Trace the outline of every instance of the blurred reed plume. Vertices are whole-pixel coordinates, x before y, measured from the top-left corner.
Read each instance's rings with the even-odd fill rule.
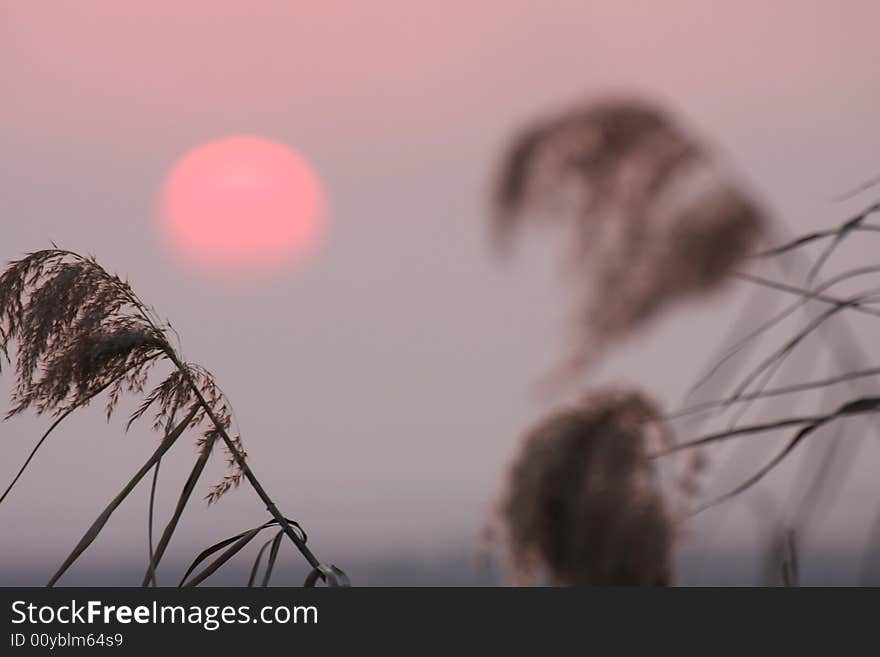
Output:
[[[306,537],[297,524],[282,515],[251,471],[239,436],[230,434],[232,420],[230,405],[211,374],[201,366],[183,361],[167,337],[174,329],[136,296],[127,282],[105,271],[94,259],[56,248],[36,252],[9,264],[0,278],[0,363],[14,364],[15,382],[8,418],[30,409],[55,418],[0,499],[2,504],[41,446],[66,417],[107,391],[106,414],[109,421],[123,393],[143,395],[142,402],[130,417],[127,427],[149,412],[153,415],[152,427],[163,435],[157,450],[99,516],[49,582],[52,586],[102,531],[111,514],[152,469],[153,483],[150,494],[149,559],[142,584],[156,583],[155,571],[214,446],[220,443],[226,452],[229,471],[205,496],[210,504],[246,479],[265,504],[273,518],[256,532],[274,525],[293,542],[312,567],[314,575],[330,584],[346,584],[345,574],[334,567],[321,564],[306,546]],[[152,516],[160,461],[177,440],[187,430],[198,430],[198,458],[155,550],[152,538]],[[150,376],[161,361],[171,365],[171,371],[151,390],[145,391]],[[224,553],[225,559],[214,565],[214,570],[234,553]]]
[[[672,582],[672,551],[676,532],[674,520],[664,500],[654,463],[648,457],[649,451],[672,443],[668,428],[662,423],[655,403],[639,392],[630,390],[598,389],[588,394],[579,405],[553,414],[529,432],[509,472],[506,491],[500,505],[500,518],[516,576],[523,584],[547,580],[550,584],[572,586],[601,585],[662,586]]]
[[[529,434],[510,474],[501,514],[517,572],[530,577],[545,571],[553,583],[666,583],[677,506],[659,485],[636,506],[631,475],[651,472],[675,454],[692,454],[678,487],[692,515],[744,494],[797,453],[812,435],[829,434],[808,448],[784,512],[774,519],[767,571],[789,586],[800,581],[797,554],[811,521],[840,487],[840,480],[852,466],[864,432],[849,435],[839,425],[880,412],[879,368],[849,329],[847,317],[871,321],[880,315],[880,289],[868,283],[880,270],[873,262],[853,262],[829,276],[827,265],[843,246],[880,229],[870,218],[880,213],[880,203],[874,202],[836,226],[781,240],[784,226],[770,222],[755,200],[722,170],[714,153],[664,112],[639,100],[611,98],[576,106],[537,121],[516,135],[501,162],[493,203],[495,240],[504,249],[526,225],[559,225],[566,233],[566,269],[577,289],[575,340],[556,382],[567,384],[584,373],[607,349],[678,300],[715,291],[728,281],[756,290],[716,356],[691,388],[681,409],[664,417],[659,427],[681,421],[674,432],[685,439],[677,444],[670,440],[645,452],[637,422],[627,429],[617,415],[639,415],[650,426],[658,426],[657,408],[636,393],[618,398],[602,391],[590,394],[583,405],[551,416]],[[696,481],[707,453],[751,435],[768,435],[791,431],[762,465],[742,467],[740,456],[723,460],[739,481],[702,499]],[[815,378],[807,374],[827,350],[831,371]],[[768,312],[765,296],[789,301],[780,310]],[[801,363],[795,379],[774,385],[776,378]],[[851,198],[877,187],[875,178],[845,197]],[[870,428],[880,437],[880,425],[872,421]],[[617,473],[611,484],[607,472]]]
[[[783,511],[773,515],[764,571],[766,582],[799,585],[798,554],[821,510],[836,496],[848,472],[857,465],[856,455],[869,432],[880,438],[880,427],[874,418],[863,430],[851,431],[853,421],[880,413],[879,368],[870,349],[863,349],[848,320],[859,320],[869,332],[880,315],[880,289],[873,283],[880,266],[840,256],[838,272],[825,273],[841,249],[880,230],[880,224],[870,220],[880,214],[880,202],[872,202],[838,225],[793,237],[742,262],[739,270],[731,260],[711,274],[753,289],[743,313],[700,378],[693,384],[681,409],[661,417],[654,405],[635,393],[592,392],[583,405],[551,416],[529,434],[510,474],[501,514],[517,572],[528,577],[545,571],[555,584],[597,584],[664,583],[658,573],[668,573],[674,525],[678,527],[678,515],[657,484],[641,495],[642,505],[632,503],[641,489],[631,484],[632,474],[645,475],[676,454],[694,454],[678,484],[693,516],[749,492],[779,467],[803,453]],[[722,460],[717,476],[731,471],[736,482],[701,499],[696,480],[706,453],[734,443],[739,449]],[[876,549],[878,520],[864,558],[864,583],[876,583]],[[693,256],[698,263],[719,245],[695,240]],[[744,465],[743,453],[772,450],[763,463]],[[641,432],[664,427],[646,452]],[[829,372],[809,377],[827,352]],[[765,516],[776,506],[763,501],[753,510]],[[748,436],[765,436],[761,444],[739,444]],[[675,441],[667,427],[674,421],[683,440]],[[797,369],[794,379],[774,384],[783,373]]]
[[[767,221],[755,202],[721,171],[708,146],[696,140],[667,115],[651,105],[636,100],[608,99],[577,106],[534,123],[515,136],[501,163],[494,201],[494,227],[497,240],[504,247],[523,222],[561,223],[573,232],[568,262],[579,296],[576,317],[577,338],[563,371],[563,379],[588,367],[606,346],[630,333],[674,300],[716,288],[731,270],[753,252]]]

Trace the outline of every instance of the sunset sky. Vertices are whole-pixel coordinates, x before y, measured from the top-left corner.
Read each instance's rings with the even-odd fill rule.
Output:
[[[231,400],[254,469],[284,511],[302,522],[321,558],[340,565],[401,557],[426,563],[471,552],[522,430],[553,407],[532,385],[562,354],[569,298],[550,241],[534,240],[507,263],[494,258],[487,230],[487,198],[498,158],[509,136],[530,119],[586,97],[616,92],[657,100],[717,147],[729,166],[791,231],[804,231],[843,219],[860,202],[836,203],[831,199],[880,172],[880,85],[875,70],[880,4],[870,0],[741,2],[486,1],[431,3],[406,2],[49,1],[0,2],[0,260],[56,244],[96,256],[103,265],[128,277],[138,294],[178,329],[186,358],[211,368]],[[326,234],[308,257],[260,279],[212,276],[185,266],[164,241],[159,222],[161,187],[176,160],[199,144],[236,135],[260,136],[294,149],[313,169],[326,197]],[[108,500],[151,453],[157,438],[142,424],[123,436],[124,412],[106,426],[98,403],[55,434],[0,511],[0,582],[42,584]],[[673,406],[709,356],[730,317],[731,295],[654,326],[603,365],[596,377],[637,382]],[[259,499],[244,486],[209,509],[193,504],[169,554],[164,584],[203,547],[263,520]],[[146,558],[146,485],[122,509],[68,577],[112,561],[138,581]],[[856,550],[866,535],[866,484],[855,481],[816,544]],[[0,486],[5,487],[48,422],[26,416],[1,425]],[[162,464],[160,505],[169,508],[195,457],[195,449],[182,445]],[[747,533],[731,530],[727,548],[755,548]],[[0,395],[7,397],[11,378],[3,371]],[[215,459],[210,476],[222,475],[222,459]]]

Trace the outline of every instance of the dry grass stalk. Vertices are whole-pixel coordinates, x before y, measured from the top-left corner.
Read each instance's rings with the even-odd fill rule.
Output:
[[[53,429],[72,412],[87,405],[98,395],[107,390],[106,414],[109,420],[123,392],[145,395],[143,401],[128,421],[129,425],[152,411],[154,429],[163,431],[166,436],[153,456],[101,514],[50,582],[54,583],[98,535],[112,513],[178,437],[187,429],[199,429],[200,456],[155,552],[151,554],[145,583],[155,580],[155,570],[214,445],[220,441],[227,453],[229,473],[208,492],[207,499],[212,504],[246,478],[265,504],[284,534],[288,536],[315,570],[321,565],[298,534],[277,508],[250,469],[239,435],[230,435],[231,408],[212,375],[202,367],[182,361],[167,337],[172,325],[158,320],[155,312],[137,297],[127,282],[107,272],[94,259],[56,248],[33,253],[9,265],[0,277],[0,363],[13,364],[16,379],[8,418],[30,409],[56,418],[1,499],[1,503]],[[168,375],[152,390],[144,392],[149,375],[161,360],[174,366]]]

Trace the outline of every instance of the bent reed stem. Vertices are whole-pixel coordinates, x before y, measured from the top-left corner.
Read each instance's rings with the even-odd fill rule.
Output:
[[[293,529],[258,480],[207,401],[193,378],[189,369],[178,357],[170,345],[166,345],[165,352],[168,357],[181,372],[191,387],[199,403],[214,425],[236,463],[271,515],[278,523],[282,530],[294,544],[313,569],[318,569],[320,562]]]

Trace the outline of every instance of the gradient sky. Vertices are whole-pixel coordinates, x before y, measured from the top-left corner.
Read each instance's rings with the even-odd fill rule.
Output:
[[[486,197],[497,157],[508,136],[528,119],[586,96],[619,90],[658,99],[718,146],[734,169],[793,230],[803,231],[844,217],[849,208],[830,199],[880,171],[880,84],[872,67],[880,52],[876,36],[880,7],[876,2],[583,2],[409,2],[45,1],[0,4],[0,259],[56,244],[96,255],[104,266],[128,276],[139,295],[172,321],[182,338],[185,357],[210,367],[231,399],[254,469],[284,511],[304,523],[321,558],[344,565],[352,556],[410,554],[429,561],[452,547],[473,544],[522,430],[551,407],[529,387],[562,354],[568,291],[561,285],[548,241],[526,245],[510,264],[493,260],[486,229]],[[289,144],[309,159],[323,180],[330,207],[329,235],[321,251],[297,269],[268,282],[229,284],[194,275],[171,258],[156,229],[156,198],[172,161],[196,144],[232,134],[254,134]],[[96,514],[153,450],[156,438],[140,425],[122,438],[123,415],[104,425],[97,407],[73,419],[48,444],[0,512],[0,582],[15,569],[53,570]],[[604,366],[598,376],[640,382],[669,404],[677,400],[703,363],[730,317],[727,298],[655,326]],[[255,524],[263,515],[255,495],[245,487],[207,510],[195,504],[172,548],[183,561],[207,544]],[[145,486],[82,559],[82,568],[113,561],[140,565],[145,558]],[[10,479],[48,421],[27,416],[1,425],[0,483]],[[163,465],[161,502],[170,506],[195,454],[180,446]],[[859,539],[858,523],[844,513],[826,535]]]

